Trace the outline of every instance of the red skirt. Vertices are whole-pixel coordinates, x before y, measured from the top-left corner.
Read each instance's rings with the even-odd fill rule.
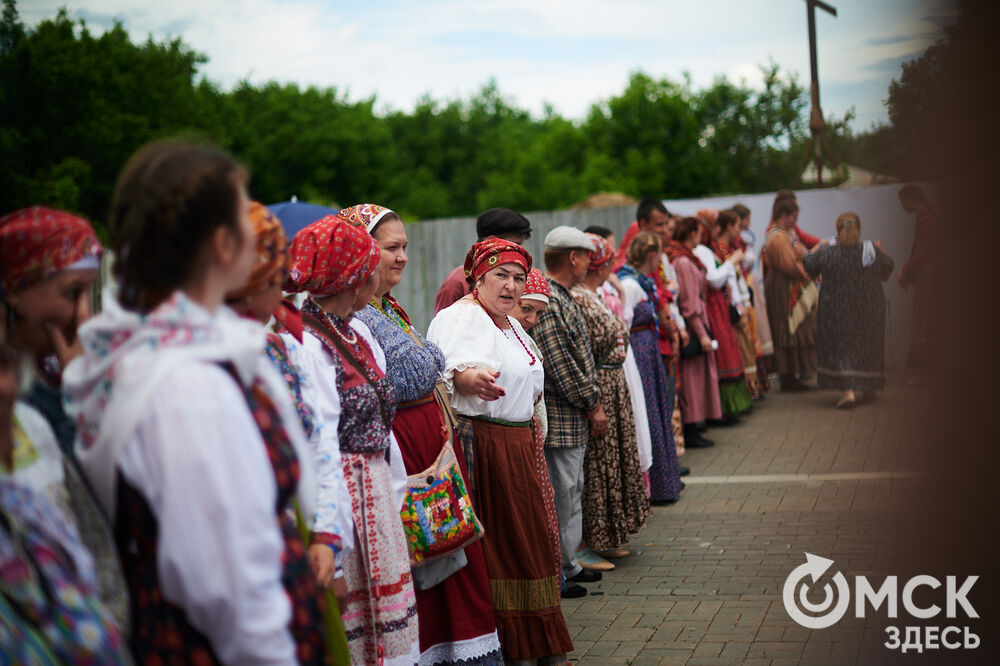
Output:
[[[436,586],[426,590],[416,590],[421,655],[430,652],[436,663],[446,663],[464,658],[473,662],[500,650],[481,539],[466,547],[465,552],[468,564]],[[412,475],[422,472],[434,463],[440,453],[442,445],[440,406],[432,400],[424,404],[398,409],[393,422],[393,431],[399,444],[407,473]],[[468,473],[461,445],[456,441],[453,447],[463,474],[468,479]],[[463,642],[460,647],[453,644]]]
[[[728,289],[724,289],[720,291],[709,288],[705,304],[712,336],[718,341],[718,348],[715,353],[717,364],[719,380],[734,380],[744,376],[744,365],[742,355],[733,325],[730,320]]]

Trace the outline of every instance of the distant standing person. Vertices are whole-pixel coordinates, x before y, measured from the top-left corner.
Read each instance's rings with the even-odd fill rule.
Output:
[[[491,208],[478,215],[476,222],[478,242],[491,238],[499,238],[521,245],[531,236],[531,226],[527,218],[512,210],[504,208]],[[440,312],[471,292],[471,288],[466,279],[463,265],[458,265],[444,280],[436,296],[434,305],[435,313]]]
[[[904,289],[914,286],[914,299],[912,320],[911,343],[906,365],[910,375],[910,382],[915,380],[915,373],[927,365],[928,329],[930,305],[928,270],[930,247],[937,226],[937,217],[920,186],[908,183],[899,190],[898,197],[903,208],[907,213],[916,214],[915,236],[909,260],[901,267],[897,277],[898,284]]]
[[[576,555],[583,535],[582,508],[585,451],[590,437],[602,437],[608,428],[608,419],[602,405],[598,378],[585,319],[570,290],[586,278],[593,246],[588,236],[578,229],[560,225],[546,235],[544,260],[550,289],[549,303],[531,333],[543,355],[544,379],[544,395],[548,416],[548,433],[545,453],[555,492],[564,570],[568,583],[566,593],[573,594],[576,589],[569,583],[596,582],[602,577],[599,571],[586,571]]]
[[[767,230],[762,259],[767,314],[773,338],[775,365],[780,378],[782,391],[802,391],[809,387],[800,380],[816,371],[815,329],[816,321],[814,303],[815,291],[808,288],[810,280],[801,263],[807,252],[793,232],[798,218],[798,206],[794,199],[778,197],[774,203],[771,222]]]
[[[886,302],[881,282],[887,280],[894,267],[892,259],[881,250],[879,244],[870,241],[860,242],[860,218],[855,212],[846,212],[836,218],[837,245],[823,247],[803,259],[804,268],[811,277],[824,277],[819,298],[817,341],[819,387],[839,389],[843,393],[837,404],[838,409],[853,406],[857,399],[855,393],[863,391],[867,399],[885,385],[884,350],[885,340]]]

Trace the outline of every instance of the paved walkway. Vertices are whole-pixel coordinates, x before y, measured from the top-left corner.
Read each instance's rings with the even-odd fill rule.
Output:
[[[586,586],[592,595],[562,603],[575,648],[569,659],[579,664],[798,664],[886,663],[898,654],[883,647],[885,621],[847,618],[827,630],[807,630],[794,623],[783,609],[782,584],[794,568],[804,563],[806,551],[835,561],[827,575],[840,571],[847,575],[906,575],[913,567],[911,555],[918,546],[908,519],[921,496],[928,479],[919,474],[931,452],[916,442],[930,410],[917,408],[918,394],[909,388],[892,386],[876,401],[845,412],[832,408],[837,394],[818,390],[800,394],[772,393],[737,425],[708,432],[716,447],[688,451],[681,461],[693,470],[678,504],[654,508],[654,517],[631,542],[632,553],[599,583]],[[820,603],[824,596],[818,592],[811,602]]]

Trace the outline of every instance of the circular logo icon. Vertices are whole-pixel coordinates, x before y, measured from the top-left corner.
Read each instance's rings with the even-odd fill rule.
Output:
[[[833,560],[806,553],[807,562],[795,568],[786,580],[783,589],[783,602],[788,615],[801,626],[812,629],[823,629],[831,626],[840,620],[846,613],[850,602],[849,584],[843,574],[839,572],[832,577],[837,587],[836,604],[831,586],[827,582],[823,587],[825,597],[821,603],[814,604],[807,599],[809,583],[798,586],[809,576],[814,584],[834,564]],[[809,616],[805,611],[815,614]]]

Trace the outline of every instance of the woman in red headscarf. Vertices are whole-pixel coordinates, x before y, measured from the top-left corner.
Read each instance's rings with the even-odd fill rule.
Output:
[[[447,394],[437,386],[445,366],[444,355],[413,328],[406,312],[390,292],[401,282],[408,262],[406,228],[398,214],[382,205],[360,204],[340,211],[338,216],[364,229],[375,239],[381,254],[379,287],[365,308],[355,316],[366,325],[386,358],[386,371],[396,389],[399,403],[392,425],[409,476],[426,476],[446,450],[452,450],[464,477],[468,476],[461,446],[453,446],[452,416]],[[502,659],[481,541],[474,541],[447,556],[418,564],[413,570],[418,610],[421,664],[477,666],[500,664]],[[419,510],[407,502],[406,511],[408,519]],[[466,564],[458,569],[454,558],[461,562],[463,556]]]
[[[66,661],[116,660],[105,639],[110,632],[117,637],[117,652],[128,653],[121,636],[127,633],[129,608],[128,597],[110,528],[88,488],[72,450],[76,429],[64,411],[60,389],[62,369],[82,351],[76,329],[90,317],[90,296],[97,274],[102,248],[89,222],[70,213],[43,207],[31,207],[0,217],[0,349],[11,383],[10,402],[2,401],[10,427],[0,435],[8,440],[0,456],[0,505],[12,501],[25,506],[8,506],[22,523],[10,529],[13,535],[28,527],[34,547],[54,537],[58,562],[42,574],[46,582],[54,584],[50,573],[74,570],[80,580],[66,579],[67,588],[82,592],[85,602],[79,610],[91,612],[92,596],[109,614],[105,619],[96,613],[89,620],[82,611],[74,622],[93,622],[95,640],[92,646],[81,645],[78,637],[68,630],[58,639],[47,638],[51,649]],[[19,397],[16,376],[20,360],[29,361],[34,372],[28,393]],[[34,511],[52,515],[48,523],[60,525],[57,535],[36,529]],[[40,600],[41,613],[55,612],[59,607]],[[78,649],[69,653],[60,651],[62,640]],[[0,662],[9,653],[0,647]],[[72,564],[61,571],[65,559]],[[0,568],[14,566],[7,560]],[[0,526],[0,541],[5,532]]]
[[[337,574],[336,561],[354,546],[351,504],[343,474],[341,457],[335,441],[331,444],[316,421],[314,410],[304,397],[314,390],[316,380],[301,369],[293,359],[302,357],[303,329],[301,314],[292,302],[282,299],[282,286],[288,273],[289,243],[281,223],[266,207],[257,202],[250,202],[249,216],[255,230],[256,250],[253,268],[247,283],[226,296],[228,306],[242,316],[266,325],[274,316],[283,334],[267,328],[264,353],[284,380],[317,463],[319,487],[323,489],[324,500],[310,517],[297,515],[299,529],[307,533],[311,567],[318,586],[328,590],[326,613],[327,643],[334,661],[349,659],[349,650],[341,625],[337,600],[344,602],[347,590],[342,570]]]
[[[629,328],[625,321],[612,313],[597,290],[607,279],[613,270],[614,250],[608,241],[594,234],[588,234],[594,244],[587,275],[583,283],[573,287],[572,294],[582,313],[586,323],[597,370],[602,402],[609,419],[608,429],[599,437],[591,436],[586,449],[584,463],[585,483],[582,497],[584,541],[589,549],[604,557],[617,558],[628,556],[630,552],[624,548],[631,534],[638,532],[652,513],[639,462],[634,419],[624,368],[629,340]],[[593,557],[595,553],[586,553],[585,557]]]
[[[292,241],[288,289],[309,294],[302,307],[305,332],[302,357],[316,381],[313,406],[324,431],[325,443],[336,441],[350,498],[357,542],[356,547],[337,559],[346,579],[347,597],[341,613],[353,663],[413,664],[419,661],[417,609],[410,567],[409,552],[399,512],[402,501],[396,470],[403,470],[401,455],[391,430],[398,402],[396,389],[385,373],[385,358],[365,327],[352,321],[355,313],[365,308],[378,289],[381,252],[366,230],[339,216],[327,216],[299,231]],[[338,500],[322,485],[324,460],[321,454],[318,509]]]
[[[531,424],[535,404],[542,391],[544,373],[540,358],[531,351],[523,326],[509,315],[522,296],[532,261],[524,247],[493,237],[472,246],[465,260],[465,274],[474,292],[436,314],[428,330],[428,339],[439,347],[445,355],[445,374],[459,422],[458,432],[464,443],[474,504],[486,530],[483,542],[497,626],[505,659],[561,663],[573,646],[560,608],[560,575],[552,555],[537,545],[548,541],[543,492],[536,475],[535,447]]]

